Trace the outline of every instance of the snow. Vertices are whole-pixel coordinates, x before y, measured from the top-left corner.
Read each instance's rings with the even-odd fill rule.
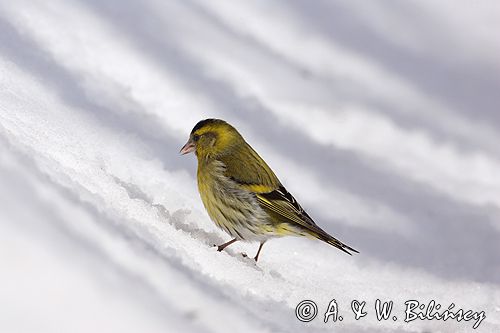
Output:
[[[207,332],[222,331],[251,332],[330,331],[334,326],[348,332],[441,332],[470,331],[474,322],[429,320],[404,323],[404,302],[412,299],[486,313],[486,318],[475,331],[496,333],[500,328],[500,177],[500,118],[498,113],[500,80],[500,51],[497,41],[500,8],[497,2],[409,1],[389,6],[386,2],[328,1],[249,1],[92,1],[56,0],[48,2],[20,0],[14,2],[0,1],[0,299],[0,331],[5,332]],[[223,118],[235,125],[269,164],[319,225],[361,252],[352,258],[322,243],[290,237],[268,242],[257,265],[240,253],[254,254],[258,244],[236,243],[220,254],[211,246],[228,240],[228,236],[216,229],[203,209],[196,187],[194,157],[177,155],[196,121],[209,117]],[[318,317],[307,324],[295,319],[295,305],[306,299],[315,300],[319,309]],[[373,311],[374,300],[393,301],[398,320],[378,321]],[[338,302],[344,321],[324,323],[322,317],[332,299]],[[354,299],[367,302],[367,317],[355,321],[349,306]]]

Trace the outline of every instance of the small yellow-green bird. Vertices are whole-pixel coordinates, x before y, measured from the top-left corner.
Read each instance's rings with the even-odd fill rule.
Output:
[[[199,192],[204,205],[210,217],[217,226],[229,234],[233,239],[218,246],[218,251],[239,240],[246,241],[259,241],[260,245],[254,260],[257,261],[264,243],[270,238],[285,236],[304,236],[321,240],[349,254],[348,250],[358,252],[330,235],[320,228],[302,208],[292,195],[288,192],[268,165],[244,139],[236,129],[225,121],[217,119],[206,119],[197,123],[191,131],[188,142],[181,148],[180,153],[186,154],[194,151],[198,160],[197,179]]]

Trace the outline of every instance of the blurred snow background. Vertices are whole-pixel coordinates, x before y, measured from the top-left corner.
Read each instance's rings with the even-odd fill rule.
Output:
[[[500,4],[496,1],[314,1],[148,0],[142,1],[0,0],[0,332],[240,332],[331,331],[333,325],[345,331],[448,332],[471,330],[472,322],[403,321],[404,300],[415,299],[487,312],[478,332],[500,331]],[[321,226],[362,253],[351,258],[321,242],[291,238],[268,242],[258,266],[240,256],[241,252],[255,253],[258,244],[236,244],[221,254],[209,246],[229,239],[216,229],[203,210],[196,188],[194,156],[182,157],[177,154],[196,121],[209,117],[220,117],[235,125],[272,167],[283,182]],[[300,323],[294,316],[295,305],[306,298],[317,302],[321,313],[309,324]],[[393,300],[399,321],[378,322],[373,312],[374,300]],[[339,302],[344,322],[323,324],[322,314],[333,297]],[[369,315],[357,322],[349,312],[351,299],[367,300]]]

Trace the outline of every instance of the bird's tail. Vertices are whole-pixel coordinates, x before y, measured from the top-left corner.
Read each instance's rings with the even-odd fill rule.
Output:
[[[351,247],[343,243],[318,227],[317,230],[312,231],[312,235],[316,238],[325,242],[333,246],[350,255],[352,255],[351,251],[356,253],[360,252]]]

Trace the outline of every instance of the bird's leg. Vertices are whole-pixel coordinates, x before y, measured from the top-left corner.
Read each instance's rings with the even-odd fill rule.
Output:
[[[255,262],[257,262],[259,257],[259,255],[263,246],[265,242],[266,241],[264,241],[260,243],[259,248],[255,257],[254,258]]]
[[[236,237],[235,239],[233,239],[227,242],[217,246],[217,251],[221,252],[222,250],[233,243],[237,241]]]

